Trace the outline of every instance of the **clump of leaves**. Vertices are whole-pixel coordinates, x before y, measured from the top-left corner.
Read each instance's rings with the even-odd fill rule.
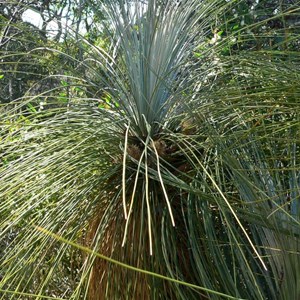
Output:
[[[224,56],[220,45],[207,44],[211,24],[230,7],[231,3],[216,1],[120,1],[103,3],[102,8],[110,21],[106,29],[112,45],[111,52],[90,44],[88,54],[74,64],[73,76],[61,74],[58,88],[69,91],[62,96],[52,89],[48,92],[60,104],[27,113],[27,125],[15,126],[22,110],[35,96],[22,97],[14,108],[2,113],[0,157],[5,164],[0,165],[0,223],[3,254],[0,260],[0,289],[4,296],[45,298],[53,296],[71,299],[221,299],[297,299],[299,292],[296,281],[299,263],[299,138],[297,129],[299,125],[299,55],[241,52],[236,55]],[[64,283],[54,288],[58,277],[64,279]],[[201,48],[202,56],[194,56]]]

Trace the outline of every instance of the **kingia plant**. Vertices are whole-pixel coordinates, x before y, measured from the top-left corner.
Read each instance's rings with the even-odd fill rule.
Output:
[[[55,79],[56,85],[40,93],[33,88],[21,98],[1,109],[0,214],[1,218],[0,299],[111,299],[296,299],[300,298],[299,189],[300,182],[299,163],[299,53],[286,50],[291,37],[285,33],[285,52],[280,50],[238,51],[238,43],[249,44],[249,31],[253,24],[243,32],[217,32],[219,22],[235,4],[228,1],[136,1],[105,1],[100,9],[107,17],[104,30],[111,44],[104,48],[87,43],[82,61],[54,49],[36,48],[29,55],[36,57],[47,51],[72,62],[73,70],[46,77]],[[296,5],[278,15],[279,19],[299,12]]]

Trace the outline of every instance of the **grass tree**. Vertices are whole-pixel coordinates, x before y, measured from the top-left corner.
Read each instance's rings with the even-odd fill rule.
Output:
[[[264,24],[266,20],[239,30],[226,31],[221,19],[239,3],[219,0],[187,1],[133,0],[104,1],[101,10],[107,20],[103,26],[109,45],[104,47],[81,40],[85,53],[80,61],[56,49],[39,47],[24,56],[41,57],[49,52],[72,62],[73,70],[50,75],[40,85],[55,77],[59,84],[39,93],[33,88],[22,97],[1,108],[0,163],[0,277],[0,299],[172,299],[298,299],[300,295],[299,272],[300,268],[300,195],[299,102],[300,90],[299,53],[288,50],[288,43],[298,37],[283,29],[284,47],[256,50],[251,43],[270,35],[253,37],[252,29]],[[272,17],[282,19],[300,12],[296,5]],[[90,4],[96,13],[99,5]]]

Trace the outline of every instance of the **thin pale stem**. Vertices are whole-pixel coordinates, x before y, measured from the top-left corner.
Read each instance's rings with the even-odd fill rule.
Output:
[[[124,148],[123,163],[122,180],[122,193],[124,214],[126,221],[128,217],[126,207],[126,163],[127,151],[128,141],[128,137],[130,125],[129,123],[126,127],[125,139]]]
[[[125,228],[124,236],[123,239],[122,243],[122,247],[124,247],[126,240],[128,229],[128,228],[130,217],[132,213],[133,205],[136,191],[138,180],[140,169],[143,157],[144,157],[145,153],[145,151],[143,151],[140,158],[138,166],[136,173],[134,185],[132,193],[130,205],[128,213],[128,217],[126,221]]]
[[[173,227],[175,227],[175,223],[174,218],[172,211],[171,205],[166,191],[162,177],[160,167],[160,162],[158,153],[156,148],[155,145],[154,141],[152,141],[152,145],[156,156],[157,162],[157,170],[159,178],[162,188],[166,201],[168,207],[169,213],[172,223]]]

